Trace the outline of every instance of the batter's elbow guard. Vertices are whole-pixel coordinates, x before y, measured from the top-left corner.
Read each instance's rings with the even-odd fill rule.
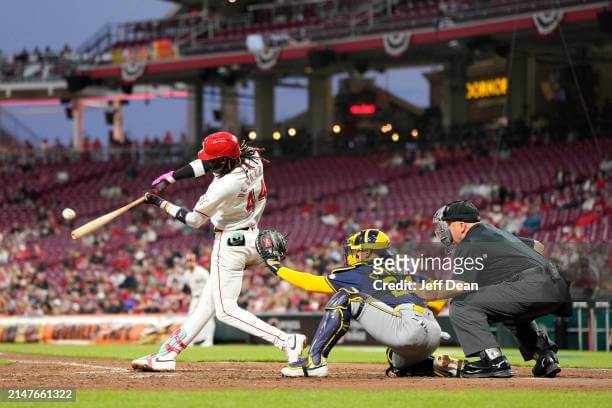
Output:
[[[187,220],[186,219],[187,215],[189,212],[188,210],[184,208],[180,208],[177,213],[175,217],[178,220],[185,224],[187,224]]]

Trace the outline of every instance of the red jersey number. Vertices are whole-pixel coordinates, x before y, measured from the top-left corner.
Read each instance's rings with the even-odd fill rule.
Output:
[[[250,190],[247,196],[247,201],[246,212],[250,212],[254,211],[256,202],[255,198],[255,194],[254,190]],[[257,197],[257,201],[261,201],[265,199],[267,195],[267,190],[264,179],[263,181],[262,179],[260,187],[260,191]]]

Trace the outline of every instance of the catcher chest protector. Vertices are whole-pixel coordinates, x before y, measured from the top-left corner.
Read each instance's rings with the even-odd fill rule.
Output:
[[[352,315],[351,306],[351,302],[361,301],[361,297],[357,295],[357,292],[353,293],[343,288],[331,297],[325,308],[325,313],[318,327],[313,339],[309,354],[315,364],[320,363],[322,357],[327,358],[331,350],[340,338],[344,337],[350,326],[350,322]]]

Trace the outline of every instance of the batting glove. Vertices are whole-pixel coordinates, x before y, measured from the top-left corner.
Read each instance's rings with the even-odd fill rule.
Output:
[[[149,191],[154,194],[159,194],[163,192],[169,185],[175,182],[174,171],[170,171],[163,174],[158,177],[152,182],[151,187]]]
[[[146,193],[145,194],[145,203],[150,204],[157,205],[155,206],[161,207],[165,200],[153,193],[148,192]]]

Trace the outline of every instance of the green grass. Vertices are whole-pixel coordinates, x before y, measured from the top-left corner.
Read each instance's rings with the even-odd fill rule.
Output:
[[[296,406],[307,408],[360,406],[359,407],[439,407],[517,407],[580,406],[612,406],[612,393],[596,392],[578,392],[540,391],[536,392],[522,391],[496,391],[493,398],[491,391],[479,391],[473,390],[446,392],[431,390],[356,391],[352,390],[264,390],[245,391],[240,390],[197,392],[119,391],[83,391],[77,390],[77,403],[49,404],[55,407],[132,407],[255,407]],[[26,407],[41,407],[40,403],[27,404],[23,403],[13,404],[2,403],[3,407],[7,406]]]
[[[0,352],[12,352],[59,356],[83,357],[88,358],[104,358],[130,360],[158,350],[159,345],[67,345],[45,344],[7,344],[0,344]],[[181,354],[180,361],[235,361],[284,362],[284,355],[274,347],[266,345],[219,345],[206,349],[197,347],[189,348]],[[348,346],[337,346],[330,356],[329,362],[360,363],[385,363],[384,347]],[[560,351],[559,356],[563,367],[592,368],[612,368],[612,353],[598,352]],[[532,366],[532,362],[523,362],[519,352],[514,349],[504,349],[511,363],[518,366],[523,365]],[[437,354],[448,354],[458,357],[463,357],[460,348],[443,348],[438,349]]]
[[[13,362],[8,360],[0,359],[0,366],[3,366],[13,364]]]

